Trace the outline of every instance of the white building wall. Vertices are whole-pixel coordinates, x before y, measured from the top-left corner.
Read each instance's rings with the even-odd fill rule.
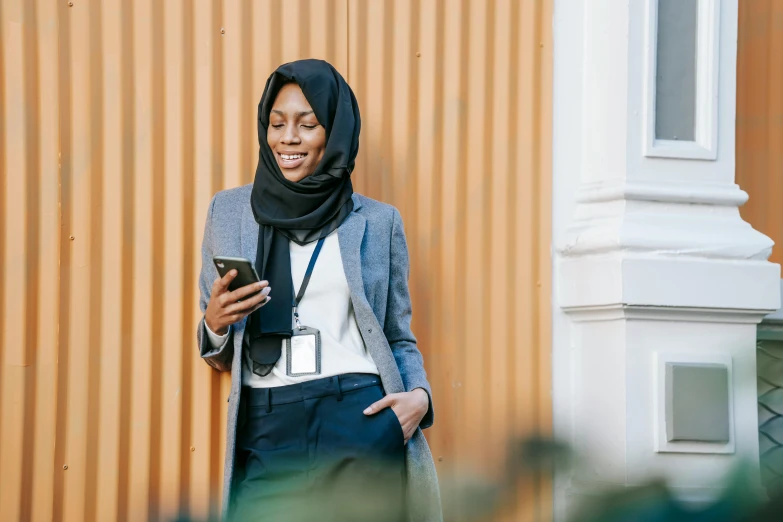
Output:
[[[779,305],[779,266],[766,262],[772,242],[740,219],[738,208],[748,197],[734,182],[734,136],[736,72],[737,0],[701,0],[698,109],[699,138],[694,143],[654,141],[649,131],[654,112],[654,69],[655,0],[557,0],[554,7],[553,255],[553,398],[555,435],[574,445],[585,464],[574,473],[555,477],[555,511],[561,521],[570,502],[597,488],[635,485],[654,477],[665,477],[684,500],[700,501],[714,496],[724,475],[741,460],[758,465],[758,430],[756,406],[755,323]],[[728,366],[731,403],[731,438],[728,444],[666,441],[658,358],[708,364],[724,362]]]

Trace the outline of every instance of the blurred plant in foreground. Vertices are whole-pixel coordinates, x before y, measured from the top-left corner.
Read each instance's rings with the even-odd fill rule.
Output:
[[[723,496],[699,509],[680,503],[661,480],[651,480],[641,486],[611,489],[591,495],[589,499],[571,508],[567,518],[571,522],[783,522],[783,494],[766,500],[753,485],[758,483],[758,479],[754,480],[748,468],[739,468],[728,478]],[[524,481],[551,479],[555,471],[567,473],[576,463],[567,446],[555,441],[544,439],[528,439],[511,444],[504,467],[494,480],[475,474],[466,472],[455,474],[453,479],[443,480],[441,484],[445,522],[467,522],[490,521],[505,510]],[[359,480],[338,488],[327,488],[308,496],[307,500],[285,510],[286,515],[279,522],[319,522],[330,520],[349,522],[393,522],[400,508],[399,501],[389,497],[381,484]],[[175,522],[206,522],[198,519],[179,518]]]

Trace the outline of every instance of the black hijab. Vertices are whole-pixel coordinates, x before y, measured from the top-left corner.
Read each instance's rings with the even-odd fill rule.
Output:
[[[309,59],[283,64],[268,79],[258,109],[259,160],[251,196],[251,204],[255,219],[259,226],[256,269],[261,278],[269,281],[274,299],[249,317],[247,342],[254,373],[263,376],[270,373],[280,356],[282,340],[292,335],[292,303],[294,296],[289,250],[289,240],[302,245],[324,238],[337,229],[353,209],[351,174],[359,148],[360,118],[358,104],[351,89],[337,70],[325,61]],[[291,82],[299,84],[318,121],[326,130],[326,144],[323,156],[312,175],[293,183],[284,177],[267,142],[269,116],[278,93],[283,86]]]

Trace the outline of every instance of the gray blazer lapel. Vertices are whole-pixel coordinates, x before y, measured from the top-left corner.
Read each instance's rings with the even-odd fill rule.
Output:
[[[241,256],[246,258],[255,263],[256,258],[259,227],[253,215],[251,205],[246,205],[243,210],[240,228],[240,244]],[[238,362],[242,347],[242,339],[247,320],[246,317],[234,325],[235,357],[235,363]]]
[[[356,212],[352,212],[346,219],[338,229],[338,237],[343,266],[351,295],[355,302],[357,297],[365,297],[364,288],[361,270],[361,246],[366,226],[366,219],[361,215]]]
[[[366,218],[357,212],[361,205],[354,197],[355,206],[354,210],[338,229],[338,237],[343,266],[349,288],[357,322],[368,350],[380,372],[384,387],[387,393],[394,393],[404,391],[404,385],[398,372],[396,363],[381,330],[380,325],[371,306],[366,297],[362,275],[362,267],[361,248],[366,228]]]
[[[242,256],[254,263],[256,259],[257,247],[259,228],[252,213],[252,209],[249,204],[244,207],[241,224],[240,239]]]

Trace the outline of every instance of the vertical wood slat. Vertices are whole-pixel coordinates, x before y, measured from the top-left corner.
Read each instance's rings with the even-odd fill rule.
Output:
[[[540,436],[552,437],[553,414],[551,389],[552,363],[552,295],[553,291],[551,253],[552,207],[553,192],[552,183],[552,153],[551,138],[553,131],[553,63],[554,37],[552,33],[553,1],[535,2],[535,26],[533,44],[536,57],[535,64],[536,94],[531,109],[536,106],[532,140],[535,144],[535,152],[530,170],[537,173],[534,193],[537,197],[536,213],[532,229],[537,253],[534,274],[536,287],[530,289],[534,300],[540,311],[537,315],[537,325],[532,346],[535,352],[536,380],[529,390],[534,402],[536,415],[528,426],[537,431]],[[552,520],[554,513],[554,502],[552,478],[538,476],[535,485],[535,520]]]
[[[57,330],[51,326],[59,321],[59,253],[61,237],[59,205],[60,176],[58,153],[60,144],[58,122],[59,112],[58,97],[50,93],[58,90],[60,78],[57,53],[58,39],[57,16],[56,10],[50,9],[47,0],[38,0],[34,5],[38,35],[37,59],[31,58],[30,62],[38,65],[37,80],[40,86],[31,90],[36,93],[39,101],[38,120],[35,126],[40,142],[38,165],[40,169],[39,197],[40,229],[38,318],[37,316],[37,344],[36,371],[34,397],[34,432],[29,439],[32,443],[32,476],[31,485],[21,484],[29,493],[30,520],[48,520],[52,518],[54,476],[52,470],[55,443],[55,420],[57,368]]]
[[[514,298],[507,290],[508,264],[515,262],[508,255],[509,243],[506,239],[507,230],[505,224],[512,211],[507,197],[511,167],[509,161],[512,136],[507,130],[507,116],[510,103],[511,69],[506,66],[509,59],[512,28],[510,24],[510,2],[502,0],[495,3],[494,12],[487,13],[491,25],[488,29],[487,67],[493,69],[494,90],[486,90],[490,95],[484,108],[491,116],[492,135],[488,133],[487,155],[493,180],[488,187],[485,199],[488,203],[486,210],[489,228],[484,238],[488,241],[485,261],[489,269],[486,283],[489,314],[488,323],[513,324],[509,311]],[[511,339],[508,328],[488,328],[491,350],[487,359],[487,371],[489,382],[485,402],[487,413],[487,432],[491,434],[490,445],[491,450],[490,459],[494,461],[498,456],[493,450],[502,449],[505,441],[501,439],[512,433],[510,426],[514,411],[506,397],[513,396],[509,387],[510,377],[506,371],[506,366],[509,359]]]
[[[188,108],[194,112],[194,172],[195,200],[202,203],[195,207],[193,246],[200,245],[207,210],[204,202],[209,201],[214,192],[222,188],[214,185],[215,166],[213,124],[213,78],[215,74],[213,59],[215,40],[220,37],[220,26],[213,15],[213,1],[201,0],[194,4],[194,36],[193,40],[195,64],[194,69],[194,107]],[[210,497],[209,484],[209,451],[211,439],[209,407],[211,396],[211,369],[201,364],[194,364],[191,368],[192,373],[190,395],[190,445],[189,514],[194,517],[205,517],[209,512]],[[199,273],[201,260],[199,256],[192,256],[192,270],[194,275]],[[198,318],[200,313],[194,300],[192,318]]]
[[[466,299],[458,299],[466,325],[460,333],[465,342],[459,355],[462,359],[463,371],[461,378],[464,384],[463,401],[464,414],[468,421],[463,425],[466,446],[477,451],[476,459],[486,460],[487,446],[482,436],[487,424],[486,409],[488,405],[485,394],[489,382],[486,378],[487,357],[477,357],[475,352],[492,342],[491,327],[486,322],[485,310],[491,305],[486,298],[488,267],[485,263],[485,249],[487,245],[487,228],[485,224],[487,213],[485,194],[497,174],[488,169],[487,137],[492,135],[491,123],[488,119],[486,109],[487,91],[492,89],[490,76],[494,73],[486,62],[487,27],[486,8],[491,3],[473,2],[467,5],[463,16],[471,21],[461,44],[467,47],[466,54],[460,57],[469,73],[467,82],[466,103],[466,151],[464,179],[459,180],[465,192],[465,199],[458,203],[460,210],[449,219],[457,231],[457,256],[465,260],[464,270],[457,273],[456,285],[458,294],[471,295]],[[482,129],[482,134],[476,134],[474,129]]]
[[[433,292],[435,308],[430,315],[433,320],[432,333],[427,336],[438,349],[438,355],[433,364],[445,366],[446,374],[439,389],[443,397],[434,396],[436,403],[442,405],[446,423],[455,426],[461,425],[463,418],[464,383],[461,376],[462,361],[457,350],[461,341],[458,328],[464,318],[453,308],[444,313],[444,309],[468,293],[463,293],[467,278],[459,278],[460,266],[464,266],[462,258],[457,253],[456,227],[447,225],[457,213],[457,206],[462,187],[460,183],[466,151],[464,113],[460,108],[461,101],[466,95],[466,77],[459,54],[455,52],[445,53],[445,49],[460,49],[459,42],[465,35],[460,33],[466,24],[462,23],[464,0],[458,9],[445,9],[445,2],[438,2],[436,16],[443,20],[434,51],[434,61],[440,64],[436,74],[434,98],[439,110],[434,112],[431,125],[433,161],[429,195],[432,206],[431,242],[433,251],[429,266],[440,266],[439,277],[435,277]],[[447,447],[438,448],[438,437],[430,436],[435,454],[450,464],[451,455],[462,454],[465,438],[455,433],[446,435],[453,453],[447,453]],[[429,211],[424,205],[420,213],[420,219]],[[442,394],[450,386],[453,392]],[[420,154],[424,154],[427,149],[422,146]],[[423,352],[428,355],[427,349],[422,345]],[[443,78],[453,79],[447,82]]]
[[[215,191],[251,181],[257,159],[256,106],[267,77],[277,64],[308,56],[333,62],[357,91],[363,115],[362,144],[355,174],[356,190],[398,206],[404,218],[410,251],[414,322],[435,394],[438,422],[428,434],[441,475],[465,456],[474,455],[486,471],[503,461],[502,443],[508,435],[548,430],[548,228],[549,64],[547,56],[549,0],[516,3],[509,0],[256,1],[176,0],[171,2],[103,0],[64,2],[4,0],[0,7],[0,199],[5,203],[0,213],[0,361],[0,466],[0,519],[45,520],[168,519],[180,514],[203,518],[219,510],[229,375],[219,375],[198,360],[194,339],[201,240],[208,202]],[[545,510],[546,494],[525,489],[526,500],[511,515],[526,520]],[[508,331],[491,328],[498,320],[513,324]],[[285,35],[276,20],[286,19]]]
[[[152,123],[152,53],[158,51],[152,49],[151,0],[133,1],[133,58],[131,63],[133,83],[133,140],[134,146],[132,164],[134,214],[133,219],[133,290],[131,296],[132,351],[130,372],[131,382],[129,466],[127,519],[132,520],[143,520],[147,515],[147,507],[149,503],[150,455],[149,435],[151,416],[150,372],[152,359],[152,303],[154,296],[152,285],[154,275],[151,263],[153,225],[152,221],[153,143],[155,130]]]
[[[97,168],[92,162],[92,120],[89,116],[93,91],[90,55],[91,51],[90,8],[68,11],[70,30],[69,41],[70,51],[66,59],[71,72],[70,107],[70,118],[64,118],[62,128],[78,139],[71,139],[69,150],[63,150],[64,161],[69,162],[68,198],[71,204],[62,210],[70,215],[64,233],[69,239],[67,246],[70,250],[70,271],[61,275],[68,280],[67,306],[69,310],[69,327],[67,331],[67,387],[65,391],[66,408],[63,465],[68,467],[63,476],[62,514],[65,520],[84,519],[87,454],[86,440],[88,435],[87,416],[88,387],[89,375],[87,371],[90,345],[90,300],[92,293],[90,273],[93,257],[91,250],[91,235],[92,187],[93,177],[98,175]]]
[[[8,169],[13,165],[7,160],[6,147],[6,134],[8,107],[7,107],[9,80],[7,63],[9,59],[6,55],[13,39],[11,28],[14,19],[9,12],[9,6],[5,3],[0,3],[0,21],[2,29],[0,37],[0,200],[5,208],[9,208],[6,197],[8,193],[7,184]],[[3,404],[11,390],[5,388],[8,378],[6,374],[5,351],[8,341],[5,336],[7,320],[5,314],[6,305],[5,301],[7,293],[6,280],[10,275],[5,271],[8,264],[6,241],[8,234],[8,225],[7,212],[0,212],[0,271],[0,359],[3,365],[0,369],[0,413],[0,422],[7,426],[6,419],[2,416],[7,414],[8,407]],[[9,478],[0,478],[0,513],[3,517],[15,515],[18,509],[16,489],[6,488],[5,481],[16,479],[9,474]],[[0,463],[4,463],[8,458],[0,447]],[[21,121],[16,123],[21,126]]]
[[[65,455],[66,451],[65,434],[68,411],[68,377],[69,345],[68,341],[71,319],[71,313],[69,305],[70,295],[70,274],[72,259],[70,240],[72,196],[71,192],[73,167],[71,159],[72,135],[70,124],[72,114],[71,93],[72,89],[71,44],[71,16],[66,14],[66,6],[59,3],[57,11],[58,45],[57,52],[59,75],[59,83],[57,92],[59,109],[58,116],[58,129],[59,139],[58,162],[60,170],[60,180],[59,209],[61,225],[61,232],[59,246],[59,265],[58,304],[59,312],[57,348],[55,424],[54,460],[52,469],[53,481],[52,516],[54,520],[63,520],[64,494],[66,475]]]
[[[2,176],[4,196],[3,208],[16,208],[22,218],[4,216],[3,243],[3,292],[2,300],[3,322],[0,342],[3,368],[0,378],[0,422],[3,428],[3,443],[0,447],[0,464],[6,472],[0,476],[0,518],[11,520],[18,519],[21,514],[22,445],[24,438],[24,390],[27,377],[25,341],[26,327],[26,288],[29,272],[25,257],[28,246],[26,237],[27,179],[13,174],[27,171],[28,115],[24,112],[26,107],[24,57],[18,50],[26,50],[22,4],[5,2],[2,6],[3,24],[2,46],[3,84],[3,116],[6,129],[4,133]]]
[[[164,234],[165,240],[163,257],[157,265],[161,267],[177,266],[184,258],[184,208],[181,192],[184,165],[183,126],[184,103],[180,94],[185,87],[183,62],[184,16],[181,3],[166,2],[163,14],[165,28],[163,52],[166,73],[164,91],[165,122],[163,132],[163,141],[165,145],[164,186]],[[181,441],[183,400],[183,371],[180,351],[188,349],[188,343],[181,338],[184,320],[181,302],[183,291],[183,280],[175,274],[165,278],[162,297],[163,309],[162,323],[168,326],[163,332],[161,405],[164,427],[161,431],[159,479],[160,489],[157,495],[158,501],[149,507],[155,511],[158,520],[169,520],[175,518],[179,511],[179,495],[182,485]]]
[[[123,117],[122,104],[127,103],[122,96],[122,44],[123,20],[119,1],[103,3],[100,23],[104,50],[101,54],[103,62],[103,162],[101,166],[104,178],[100,209],[102,224],[102,251],[95,256],[100,255],[100,263],[106,267],[101,284],[101,302],[106,311],[122,311],[122,275],[127,265],[123,255],[123,215],[117,210],[122,208],[122,179]],[[96,490],[93,500],[95,520],[109,520],[117,517],[119,481],[115,468],[120,465],[120,419],[123,415],[120,404],[122,359],[118,347],[122,346],[122,324],[118,313],[105,313],[101,315],[100,332],[100,370],[102,386],[98,393],[100,400],[98,416],[101,420],[98,429],[97,462],[113,465],[99,465],[97,469]]]
[[[94,520],[96,515],[96,499],[93,493],[97,487],[98,455],[93,448],[97,448],[101,433],[98,422],[100,391],[104,376],[101,370],[100,344],[102,333],[103,314],[102,289],[104,276],[107,272],[101,258],[103,247],[103,221],[100,210],[103,193],[104,178],[100,168],[103,163],[104,140],[103,121],[103,81],[104,75],[102,55],[91,51],[96,48],[103,48],[102,15],[102,3],[90,3],[88,16],[89,46],[89,91],[92,105],[89,110],[90,134],[87,140],[90,154],[90,189],[89,197],[92,207],[89,213],[89,308],[86,312],[90,324],[86,332],[87,342],[86,359],[80,363],[86,368],[86,413],[85,422],[87,433],[83,442],[85,451],[83,498],[83,516],[85,520]]]
[[[37,390],[37,361],[39,356],[38,321],[40,304],[41,252],[41,230],[40,197],[42,184],[41,165],[41,135],[38,128],[41,120],[40,103],[26,103],[25,108],[27,122],[25,142],[26,167],[35,174],[26,178],[26,211],[25,222],[27,267],[25,276],[25,334],[24,345],[20,346],[24,366],[23,415],[21,429],[23,433],[29,434],[34,432],[36,394]],[[27,3],[24,7],[23,17],[30,22],[24,33],[24,45],[32,59],[25,62],[24,79],[26,90],[25,94],[30,101],[40,99],[39,65],[38,52],[39,38],[38,19],[34,4]],[[22,462],[29,463],[33,460],[34,442],[29,435],[22,438],[21,456]],[[20,487],[22,491],[29,491],[33,486],[32,470],[29,465],[22,465]],[[19,511],[20,518],[30,518],[32,509],[29,496],[23,496]]]
[[[418,43],[417,48],[409,49],[416,52],[416,63],[413,67],[416,75],[411,98],[413,118],[410,123],[421,130],[411,134],[410,149],[411,168],[421,172],[430,172],[431,176],[418,176],[410,185],[416,197],[408,207],[414,214],[415,220],[406,224],[408,233],[414,235],[409,242],[411,249],[411,276],[409,284],[412,298],[418,301],[431,302],[437,307],[436,296],[440,296],[439,278],[426,279],[421,276],[435,259],[435,235],[438,212],[437,200],[434,196],[434,176],[441,172],[442,156],[442,133],[436,133],[435,128],[441,123],[435,120],[437,100],[442,99],[442,62],[441,58],[443,40],[442,1],[411,5],[410,22],[413,44]],[[421,344],[431,347],[426,352],[429,365],[438,364],[438,371],[429,371],[429,378],[432,386],[438,389],[445,383],[451,382],[452,373],[449,367],[449,359],[444,357],[440,342],[448,343],[450,332],[439,328],[438,318],[425,309],[417,311],[413,318],[412,325]],[[438,422],[451,420],[452,405],[450,401],[444,400],[438,403]],[[438,456],[442,452],[451,452],[450,438],[447,433],[442,439],[441,448],[432,447],[437,465],[440,469],[442,461]],[[421,32],[419,23],[422,19],[435,21],[431,31]],[[434,334],[435,330],[441,332],[437,340]],[[429,210],[432,203],[436,206]]]

